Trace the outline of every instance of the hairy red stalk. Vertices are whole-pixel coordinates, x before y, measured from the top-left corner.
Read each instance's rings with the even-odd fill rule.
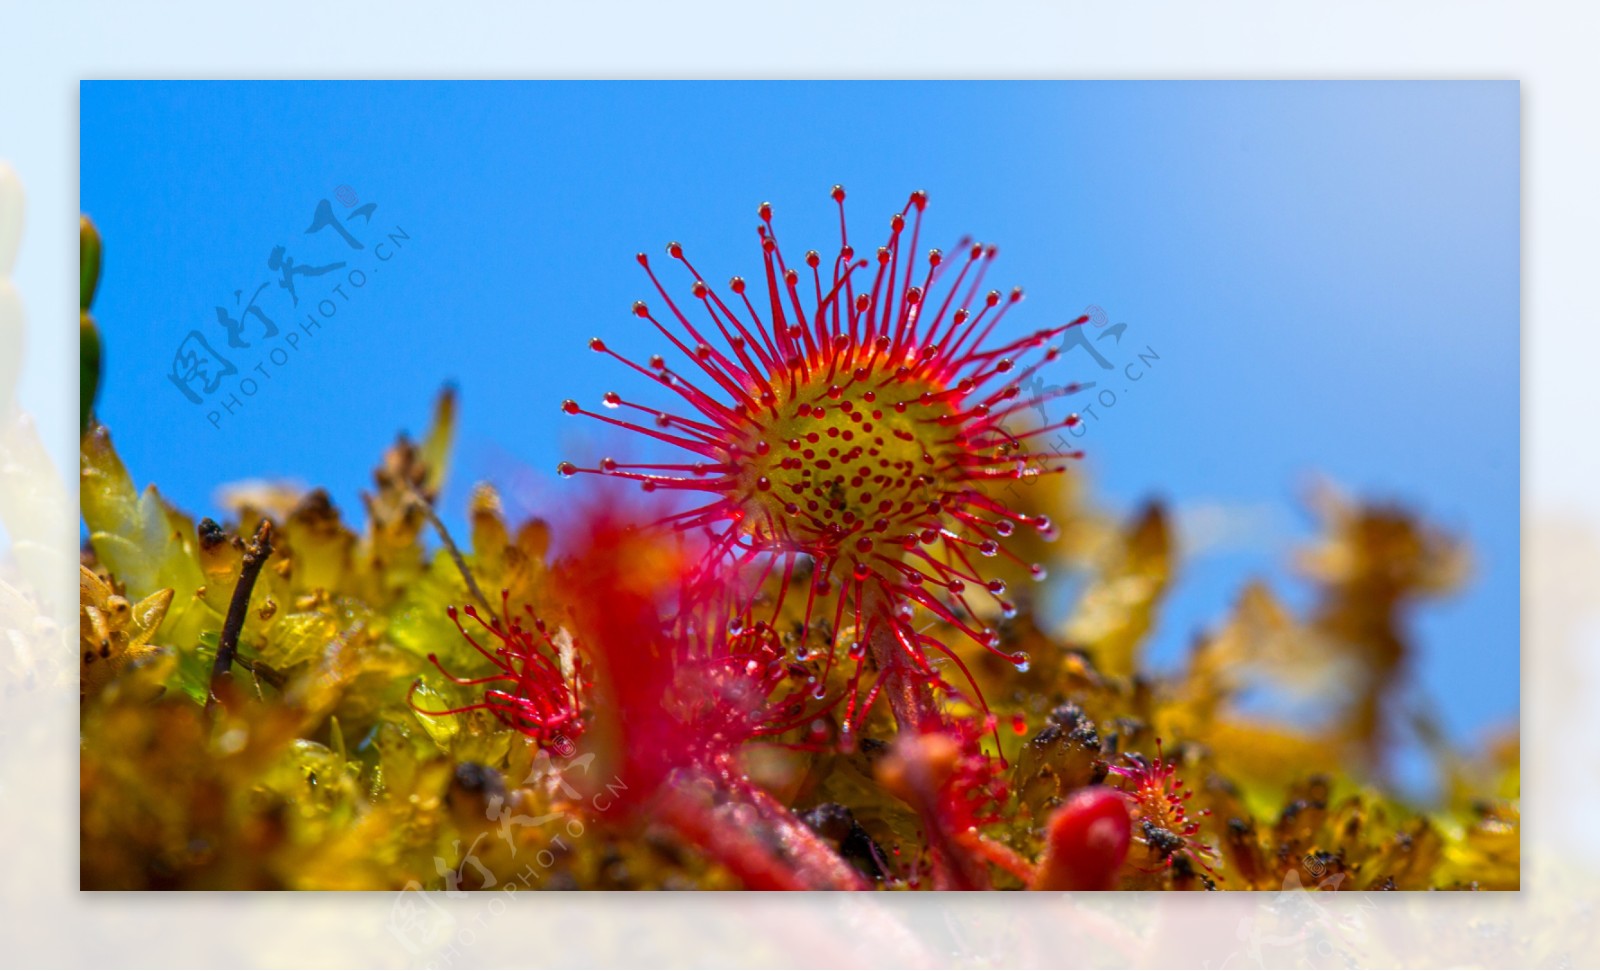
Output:
[[[866,889],[866,881],[782,805],[750,782],[738,765],[738,750],[754,739],[782,734],[818,716],[832,701],[815,698],[807,669],[786,662],[775,631],[766,623],[729,618],[729,588],[690,583],[694,558],[658,532],[636,530],[615,513],[593,510],[583,519],[581,552],[561,571],[583,643],[595,662],[600,700],[594,707],[594,735],[612,741],[612,762],[624,787],[608,812],[634,821],[663,823],[753,887],[776,889]]]
[[[684,838],[734,873],[749,890],[862,890],[871,888],[865,878],[770,794],[749,783],[735,768],[724,767],[714,775],[687,773],[662,789],[651,808],[651,817],[668,825]]]
[[[1033,869],[1008,849],[983,837],[980,827],[997,821],[1007,793],[999,772],[1005,764],[981,751],[981,732],[969,721],[953,720],[946,729],[929,730],[919,734],[902,733],[878,768],[878,778],[885,788],[918,810],[931,863],[934,889],[947,890],[989,889],[992,885],[988,865],[998,865],[1026,880]]]
[[[933,692],[934,682],[923,676],[920,669],[906,663],[907,652],[901,641],[901,631],[888,623],[877,627],[871,636],[870,651],[873,664],[881,673],[880,692],[886,699],[899,727],[916,731],[933,731],[945,720]],[[867,612],[886,611],[892,607],[880,590],[865,597]]]

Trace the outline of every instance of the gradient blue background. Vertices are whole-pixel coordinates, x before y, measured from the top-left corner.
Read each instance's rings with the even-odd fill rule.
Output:
[[[472,481],[495,480],[514,511],[553,514],[581,487],[553,477],[556,460],[598,451],[596,427],[558,414],[558,402],[640,385],[584,344],[592,334],[643,357],[660,346],[627,309],[650,291],[631,254],[680,239],[711,282],[758,271],[754,206],[771,199],[788,249],[836,245],[830,184],[846,184],[856,242],[875,241],[912,187],[931,192],[925,245],[946,245],[967,232],[1002,246],[992,283],[1028,287],[1013,333],[1059,322],[1097,305],[1161,358],[1083,438],[1096,497],[1119,512],[1158,496],[1181,511],[1231,509],[1232,537],[1187,561],[1158,627],[1155,660],[1175,664],[1196,632],[1223,617],[1246,578],[1263,575],[1297,605],[1307,591],[1287,570],[1288,551],[1312,532],[1299,498],[1313,471],[1364,495],[1407,502],[1473,543],[1477,569],[1466,591],[1417,614],[1419,681],[1458,741],[1517,717],[1519,692],[1519,95],[1516,83],[228,84],[86,82],[82,88],[82,207],[100,224],[108,255],[97,305],[110,367],[99,409],[133,474],[191,510],[217,514],[215,487],[240,478],[283,477],[326,486],[353,520],[372,464],[399,429],[422,431],[436,387],[451,379],[463,390],[458,460],[442,506],[459,525]],[[273,245],[334,254],[301,238],[315,203],[343,183],[378,206],[373,225],[405,227],[406,249],[218,431],[166,379],[176,345],[193,328],[224,349],[212,308],[272,277],[264,263]],[[1051,383],[1094,378],[1076,351]]]

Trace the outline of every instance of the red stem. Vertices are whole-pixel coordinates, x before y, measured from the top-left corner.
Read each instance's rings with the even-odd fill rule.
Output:
[[[737,770],[702,773],[669,781],[652,807],[652,815],[736,875],[749,890],[870,890],[867,880],[772,796],[747,781]],[[694,794],[705,790],[702,781],[710,781],[723,799],[703,799]]]
[[[935,698],[930,680],[919,676],[887,621],[893,617],[891,604],[883,591],[874,587],[865,594],[864,616],[884,618],[886,622],[878,625],[869,642],[869,649],[873,662],[883,674],[883,693],[887,697],[901,736],[914,737],[945,726],[945,717]],[[989,889],[991,883],[985,863],[947,823],[938,807],[936,794],[932,793],[916,807],[920,813],[932,863],[932,881],[937,890]]]
[[[930,682],[915,671],[904,647],[896,637],[892,625],[892,605],[887,595],[879,588],[871,586],[863,594],[862,614],[868,619],[881,618],[869,640],[869,652],[875,666],[883,675],[881,693],[887,697],[900,733],[914,735],[945,722],[943,714],[935,700]]]

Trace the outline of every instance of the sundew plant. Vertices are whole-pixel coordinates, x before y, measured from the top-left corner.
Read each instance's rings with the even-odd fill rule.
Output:
[[[1297,613],[1264,581],[1244,588],[1174,670],[1152,670],[1146,644],[1177,564],[1168,510],[1152,501],[1125,522],[1098,510],[1066,436],[1077,415],[1034,421],[1079,391],[1060,348],[1087,319],[1024,304],[1022,289],[997,288],[998,247],[966,238],[940,250],[923,238],[924,191],[866,235],[835,185],[838,237],[803,250],[784,240],[772,204],[758,206],[749,276],[710,282],[679,242],[638,258],[644,289],[627,339],[589,343],[616,363],[615,388],[564,388],[549,411],[611,426],[617,455],[560,462],[562,508],[509,522],[493,482],[475,486],[465,535],[451,535],[436,508],[449,467],[459,389],[441,393],[425,435],[401,438],[379,459],[357,524],[322,491],[239,490],[227,522],[192,519],[121,462],[110,430],[93,416],[101,343],[116,346],[116,322],[90,319],[101,244],[84,220],[81,634],[81,880],[85,889],[491,889],[516,881],[547,889],[1057,890],[1516,889],[1520,867],[1518,739],[1468,752],[1430,735],[1439,796],[1417,803],[1394,788],[1396,734],[1427,719],[1407,687],[1410,611],[1462,583],[1469,548],[1411,511],[1322,488],[1312,499],[1323,533],[1298,561],[1319,596]],[[1315,718],[1265,717],[1247,695],[1322,680],[1333,686]],[[1048,575],[1074,576],[1081,591],[1063,623],[1045,619],[1042,583]]]

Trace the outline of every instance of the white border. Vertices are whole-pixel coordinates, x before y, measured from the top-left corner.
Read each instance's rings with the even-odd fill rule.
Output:
[[[1597,730],[1594,595],[1600,560],[1600,452],[1594,445],[1599,337],[1593,279],[1600,262],[1600,126],[1595,125],[1600,5],[1493,2],[1153,2],[1098,5],[796,3],[535,4],[360,2],[93,4],[53,0],[0,15],[0,150],[27,189],[29,221],[13,276],[32,320],[22,397],[67,477],[74,459],[74,342],[66,325],[74,293],[78,79],[118,77],[737,77],[1492,78],[1521,80],[1524,115],[1525,452],[1524,892],[1492,895],[1105,897],[1074,901],[1033,896],[808,898],[743,895],[545,895],[451,905],[452,932],[463,946],[451,966],[1313,966],[1592,965],[1600,962],[1595,920]],[[1,962],[49,966],[410,966],[430,959],[408,953],[385,928],[393,895],[124,895],[76,893],[76,699],[68,692],[27,692],[0,703],[0,832],[8,835],[0,876]],[[65,569],[40,584],[70,586]]]

